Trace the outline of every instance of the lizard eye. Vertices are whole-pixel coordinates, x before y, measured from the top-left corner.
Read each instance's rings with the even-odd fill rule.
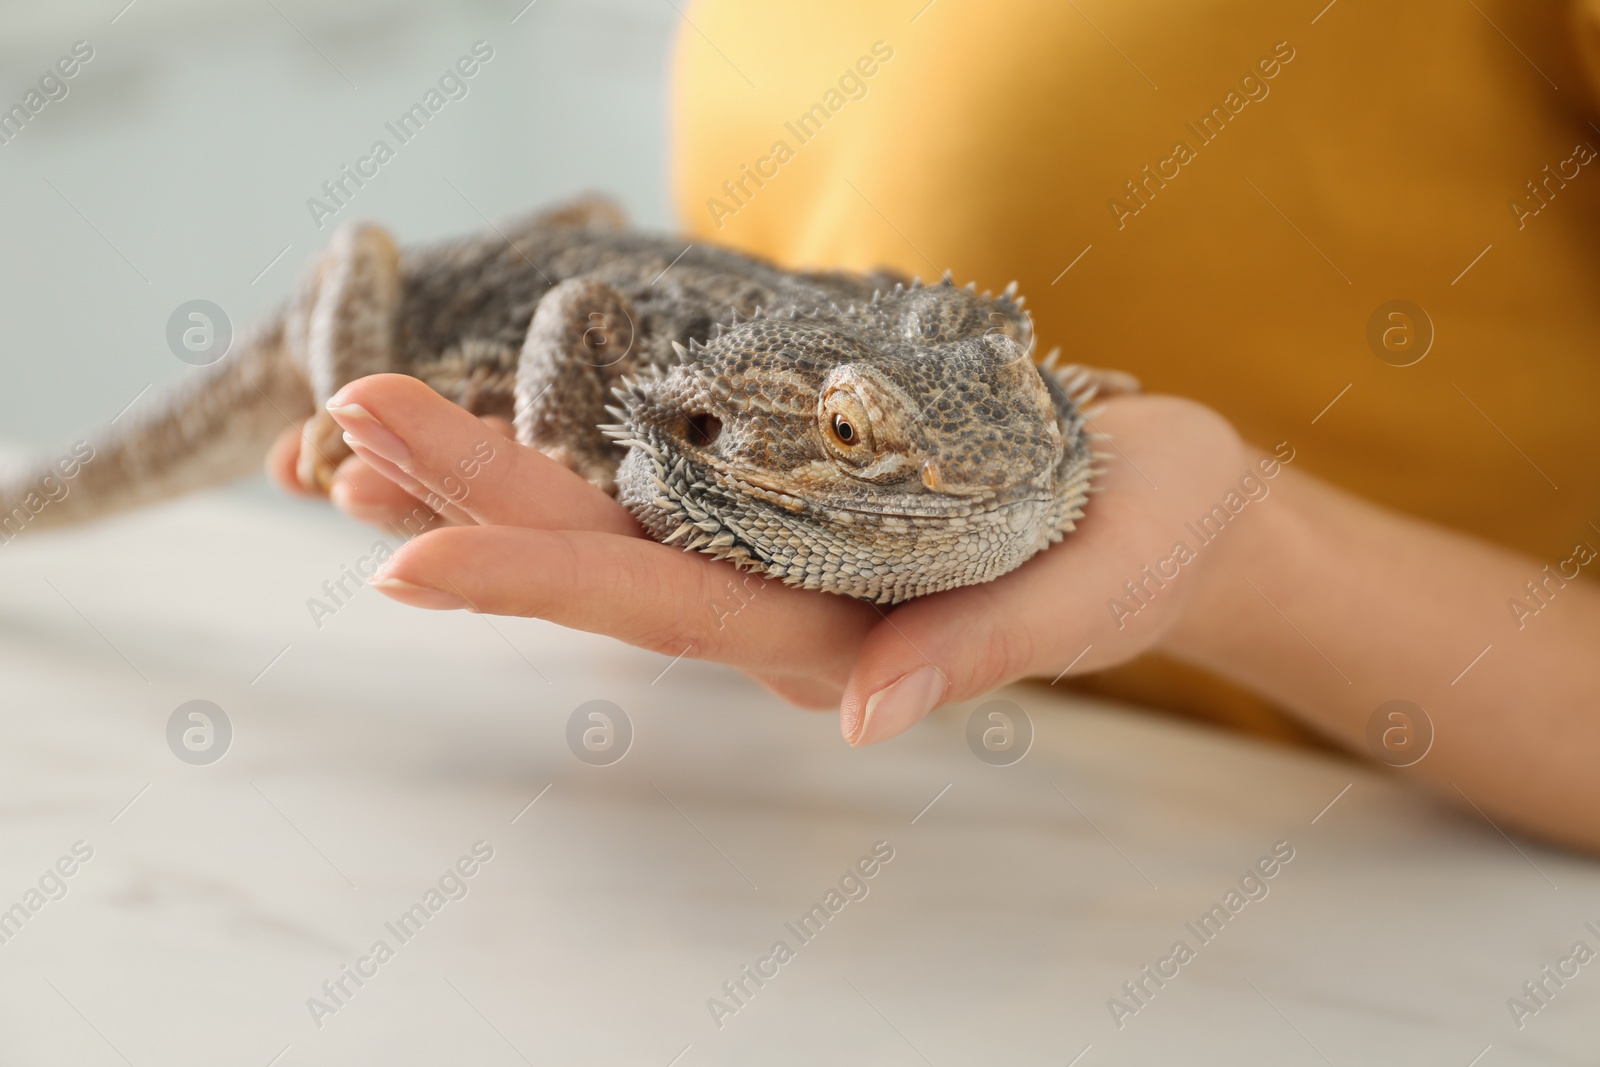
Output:
[[[819,413],[825,443],[830,453],[837,459],[857,465],[871,462],[875,449],[870,419],[864,405],[855,394],[845,389],[834,389],[824,396]]]

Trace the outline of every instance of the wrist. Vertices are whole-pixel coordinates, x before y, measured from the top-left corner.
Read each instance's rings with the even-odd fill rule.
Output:
[[[1308,544],[1306,524],[1297,497],[1298,473],[1290,470],[1298,456],[1292,445],[1285,441],[1268,450],[1245,445],[1239,476],[1210,509],[1184,525],[1184,538],[1203,562],[1179,616],[1158,644],[1158,650],[1179,659],[1215,667],[1227,662],[1234,647],[1250,632],[1249,619],[1261,609],[1270,609],[1259,590],[1263,582],[1275,588],[1298,568],[1296,558]]]

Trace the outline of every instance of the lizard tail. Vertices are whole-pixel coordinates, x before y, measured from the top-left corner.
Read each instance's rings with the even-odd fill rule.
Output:
[[[192,375],[176,389],[135,404],[116,419],[57,453],[17,469],[0,472],[0,545],[26,530],[88,521],[192,491],[231,481],[258,469],[271,442],[284,428],[308,417],[312,410],[312,390],[284,351],[281,316],[272,316],[258,326],[240,332],[225,359]]]

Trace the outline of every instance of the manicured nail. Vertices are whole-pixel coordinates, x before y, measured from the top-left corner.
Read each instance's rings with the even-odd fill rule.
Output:
[[[927,665],[911,672],[867,699],[861,724],[849,743],[858,747],[878,742],[902,733],[918,722],[940,703],[948,689],[947,679],[935,666]]]
[[[468,609],[470,604],[455,594],[389,577],[376,577],[368,583],[385,594],[410,606],[432,610],[451,610]]]
[[[377,420],[367,409],[357,404],[335,403],[340,399],[336,396],[329,401],[328,411],[346,432],[347,437],[384,459],[408,470],[412,458],[410,450],[403,440]]]

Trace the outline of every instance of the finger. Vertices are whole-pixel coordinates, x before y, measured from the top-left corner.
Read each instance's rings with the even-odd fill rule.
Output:
[[[347,433],[346,443],[366,468],[387,481],[411,501],[411,509],[438,516],[444,522],[454,525],[476,525],[476,520],[471,516],[435,493],[404,470],[387,459],[369,450]]]
[[[754,679],[765,688],[790,704],[813,711],[833,711],[838,708],[843,691],[840,684],[820,678],[780,674],[754,674]]]
[[[266,470],[270,479],[282,489],[295,495],[313,497],[321,495],[306,487],[299,479],[296,470],[302,442],[302,427],[298,424],[287,428],[276,438],[266,457]]]
[[[375,468],[369,456],[353,455],[343,461],[329,495],[332,503],[347,515],[360,521],[379,526],[402,525],[414,533],[433,526],[441,520],[437,514],[425,506],[417,496]]]
[[[872,744],[906,731],[939,705],[966,700],[1028,675],[1056,679],[1068,673],[1088,673],[1125,660],[1150,644],[1151,630],[1119,629],[1102,606],[1107,594],[1103,569],[1085,566],[1094,549],[1087,537],[1083,543],[1059,545],[991,583],[961,588],[912,601],[884,617],[865,640],[841,701],[841,731],[853,746]]]
[[[446,500],[483,525],[511,525],[545,529],[582,529],[637,535],[640,530],[631,516],[612,498],[556,462],[489,429],[482,420],[440,396],[421,381],[404,375],[386,374],[363,378],[343,388],[329,403],[329,411],[357,444],[389,460],[440,499],[427,502],[438,511]]]
[[[396,600],[422,608],[467,608],[484,613],[542,618],[572,628],[603,634],[670,656],[686,655],[777,675],[812,675],[842,686],[862,639],[878,616],[869,606],[853,600],[801,590],[739,571],[730,565],[641,538],[590,532],[550,531],[502,526],[445,528],[406,543],[374,576],[371,584]]]
[[[1023,572],[1044,570],[1045,557],[1035,557],[1040,566],[1029,565],[989,585],[967,587],[913,601],[886,616],[867,637],[841,702],[841,731],[853,746],[872,744],[904,732],[941,704],[985,692],[1036,668],[1036,634],[1059,634],[1063,626],[1058,597],[1041,597],[1029,583],[1043,578]]]

